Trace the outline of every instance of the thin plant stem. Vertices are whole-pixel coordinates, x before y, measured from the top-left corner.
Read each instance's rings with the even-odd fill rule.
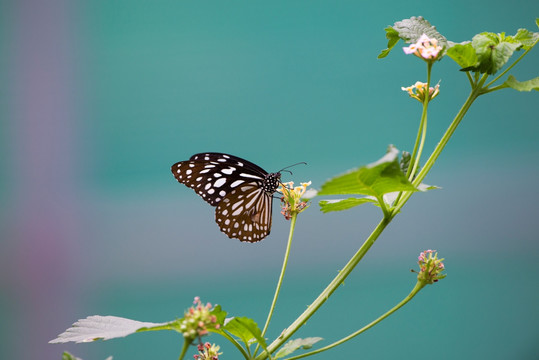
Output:
[[[182,360],[187,352],[188,349],[191,343],[191,341],[184,339],[183,345],[182,348],[180,355],[178,359],[181,360]]]
[[[283,262],[280,276],[278,280],[272,303],[267,317],[266,322],[262,331],[262,336],[263,338],[267,330],[274,311],[286,270],[294,232],[297,216],[297,212],[292,212],[291,217],[289,236],[284,258]],[[254,354],[256,355],[260,345],[258,344],[255,350]]]
[[[300,327],[304,325],[307,321],[329,298],[333,293],[343,282],[371,247],[390,222],[391,218],[383,218],[360,248],[338,274],[305,311],[286,329],[281,334],[281,335],[268,346],[268,351],[272,353],[291,337]],[[268,354],[264,352],[257,356],[255,360],[262,360],[267,358]]]
[[[474,101],[480,95],[480,87],[474,88],[448,128],[427,161],[424,166],[413,181],[412,184],[417,187],[426,176],[447,144],[449,140]],[[394,214],[398,213],[411,196],[413,192],[405,192],[400,200],[391,211]]]
[[[432,63],[428,61],[427,70],[427,94],[424,99],[423,104],[423,108],[421,117],[420,124],[414,145],[414,148],[410,158],[410,163],[407,170],[406,177],[411,181],[417,169],[420,160],[421,154],[426,137],[427,115],[428,104],[430,100],[430,87],[431,77]],[[400,200],[402,196],[403,192],[399,192],[399,193],[394,203],[397,204]]]
[[[244,349],[238,341],[226,332],[224,331],[222,331],[216,332],[221,335],[230,341],[242,354],[246,360],[251,359],[251,357],[249,353]]]
[[[355,337],[376,325],[377,324],[395,312],[411,300],[426,284],[425,282],[417,281],[414,287],[410,293],[400,302],[394,307],[378,318],[362,328],[351,334],[329,345],[313,351],[299,355],[288,358],[287,360],[294,360],[309,356],[328,350],[341,344]]]
[[[432,62],[428,62],[427,71],[427,79],[426,92],[424,95],[423,108],[420,123],[421,136],[419,140],[419,133],[418,138],[414,147],[414,152],[411,158],[413,162],[413,168],[411,165],[408,169],[408,173],[407,175],[411,181],[418,167],[420,160],[426,136],[427,124],[427,117],[428,105],[430,101],[430,88],[431,78]]]

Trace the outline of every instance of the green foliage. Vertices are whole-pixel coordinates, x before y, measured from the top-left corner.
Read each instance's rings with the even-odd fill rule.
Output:
[[[392,49],[398,42],[400,39],[398,31],[397,31],[390,26],[386,28],[385,29],[386,33],[386,37],[388,40],[388,47],[381,52],[378,56],[379,59],[382,58],[386,57]]]
[[[400,163],[399,163],[401,170],[404,174],[407,174],[409,167],[411,163],[411,155],[410,153],[406,151],[402,151],[401,156]]]
[[[244,317],[235,317],[227,320],[223,329],[235,336],[245,343],[247,347],[256,340],[265,350],[266,344],[261,331],[256,322],[250,318]]]
[[[446,54],[452,59],[463,69],[468,69],[473,67],[477,65],[478,61],[475,49],[470,42],[463,44],[456,44],[447,50]]]
[[[68,352],[64,352],[62,355],[62,360],[81,360],[81,359],[74,356]]]
[[[281,358],[290,354],[299,349],[309,349],[316,343],[324,339],[320,337],[307,337],[309,338],[291,340],[282,347],[273,358],[274,359]]]
[[[221,306],[219,305],[215,305],[210,314],[216,316],[217,321],[215,322],[218,324],[222,326],[224,323],[227,313],[226,311],[222,310]]]
[[[512,37],[505,38],[505,34],[483,33],[473,36],[472,45],[476,52],[477,60],[477,64],[469,69],[472,70],[491,75],[495,73],[504,66],[514,52],[522,47],[521,43],[517,41],[514,41]]]
[[[323,200],[319,202],[320,207],[322,212],[326,213],[336,211],[340,211],[347,210],[353,207],[369,202],[374,203],[378,202],[373,198],[365,197],[363,198],[353,198],[330,200]]]
[[[438,44],[446,49],[451,43],[448,42],[446,38],[437,31],[435,26],[433,26],[421,16],[418,17],[412,17],[409,19],[405,19],[394,23],[394,25],[386,28],[386,37],[388,40],[388,48],[382,51],[378,56],[378,58],[383,58],[387,56],[392,49],[398,42],[401,39],[407,43],[415,43],[424,33],[430,38],[434,38],[438,40]]]
[[[533,33],[525,29],[519,29],[514,36],[507,36],[503,33],[496,34],[489,32],[485,32],[475,35],[470,43],[460,44],[455,44],[447,51],[447,55],[451,57],[462,68],[461,71],[472,71],[492,75],[501,69],[508,61],[514,52],[522,49],[527,50],[533,47],[537,42],[539,38],[539,33]]]
[[[379,203],[385,194],[402,191],[417,191],[417,189],[410,183],[401,169],[401,165],[398,158],[398,150],[391,145],[387,154],[376,162],[369,165],[352,170],[345,174],[336,177],[329,180],[323,184],[318,195],[330,195],[357,194],[370,196],[366,198],[352,198],[340,200],[327,200],[320,203],[323,212],[338,211],[342,211],[367,202]]]
[[[76,357],[68,352],[64,352],[62,355],[62,360],[83,360],[80,358]],[[113,358],[114,357],[110,356],[105,359],[106,360],[113,360]]]
[[[539,91],[539,77],[526,81],[521,82],[517,81],[515,77],[511,75],[510,75],[503,85],[507,85],[506,86],[514,89],[520,91],[528,91],[534,90]]]

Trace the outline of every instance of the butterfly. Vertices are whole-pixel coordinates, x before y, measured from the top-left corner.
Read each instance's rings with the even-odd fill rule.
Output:
[[[221,231],[229,237],[248,242],[257,242],[269,235],[271,228],[273,195],[281,182],[281,172],[269,173],[255,164],[241,158],[232,155],[221,153],[201,153],[193,155],[189,160],[175,163],[170,169],[177,181],[191,188],[208,203],[215,207],[215,219]]]

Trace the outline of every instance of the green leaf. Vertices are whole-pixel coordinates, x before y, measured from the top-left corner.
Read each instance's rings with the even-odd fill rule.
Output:
[[[533,79],[521,82],[517,81],[515,77],[511,75],[510,75],[503,85],[505,85],[519,91],[529,91],[534,90],[539,91],[539,77],[537,77]]]
[[[378,161],[369,165],[356,169],[352,170],[345,174],[341,175],[329,180],[323,184],[318,195],[360,194],[373,196],[379,198],[384,194],[396,191],[418,191],[408,180],[405,175],[401,170],[398,158],[398,150],[391,146],[387,154]]]
[[[83,360],[80,358],[76,357],[68,352],[64,352],[62,355],[62,360]],[[105,359],[106,360],[113,360],[113,358],[114,357],[110,356]]]
[[[74,356],[68,352],[64,352],[62,355],[62,360],[83,360]]]
[[[401,170],[404,173],[402,174],[406,174],[410,165],[411,161],[411,155],[410,153],[406,151],[402,151],[401,156],[400,163],[399,163]]]
[[[365,197],[363,198],[352,198],[332,200],[324,200],[319,202],[320,207],[322,212],[326,213],[336,211],[340,211],[347,210],[353,207],[361,205],[368,202],[377,203],[376,199],[370,198]]]
[[[387,38],[389,39],[388,48],[382,51],[378,56],[378,58],[386,57],[399,40],[400,39],[404,40],[407,43],[415,43],[424,33],[430,38],[437,38],[439,46],[447,48],[449,44],[446,38],[438,32],[434,26],[433,26],[421,16],[418,17],[413,17],[396,22],[393,26],[390,26],[385,29]]]
[[[309,338],[291,340],[282,347],[277,353],[274,357],[274,360],[288,355],[301,348],[304,349],[309,349],[316,343],[324,339],[320,337],[307,337]]]
[[[447,55],[452,59],[464,70],[472,68],[476,66],[478,62],[475,50],[471,43],[466,43],[464,44],[455,44],[447,50]]]
[[[523,49],[527,50],[535,45],[539,39],[539,33],[534,33],[529,31],[525,29],[519,29],[515,35],[513,37],[514,40],[519,42],[523,45]]]
[[[472,69],[481,73],[494,74],[505,65],[514,52],[515,51],[522,47],[522,44],[511,37],[506,38],[503,33],[499,34],[489,33],[485,32],[474,36],[472,40],[472,45],[476,52],[478,64]]]
[[[227,313],[226,311],[222,310],[220,305],[215,305],[210,314],[216,316],[217,322],[218,324],[222,326],[224,323]]]
[[[386,27],[388,28],[385,28],[386,33],[386,37],[388,40],[388,47],[379,54],[378,57],[380,59],[386,57],[392,49],[398,42],[400,39],[398,32],[390,26]]]
[[[265,340],[262,336],[262,333],[255,321],[249,318],[245,317],[235,317],[226,320],[223,329],[235,336],[239,338],[248,346],[252,341],[252,339],[256,339],[265,350],[267,346]]]
[[[48,342],[51,343],[58,343],[75,342],[77,343],[90,342],[98,340],[108,340],[113,338],[124,337],[138,331],[142,331],[163,329],[167,329],[168,323],[158,323],[142,322],[114,316],[102,316],[97,315],[90,316],[85,319],[81,319],[76,322],[69,328],[55,339]]]

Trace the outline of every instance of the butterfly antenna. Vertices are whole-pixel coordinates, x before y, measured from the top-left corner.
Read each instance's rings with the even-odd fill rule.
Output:
[[[292,175],[294,174],[289,170],[285,170],[291,167],[293,167],[301,164],[306,165],[308,164],[305,162],[299,162],[297,163],[296,163],[292,165],[286,167],[280,170],[279,173],[283,171],[287,171],[288,172]]]

